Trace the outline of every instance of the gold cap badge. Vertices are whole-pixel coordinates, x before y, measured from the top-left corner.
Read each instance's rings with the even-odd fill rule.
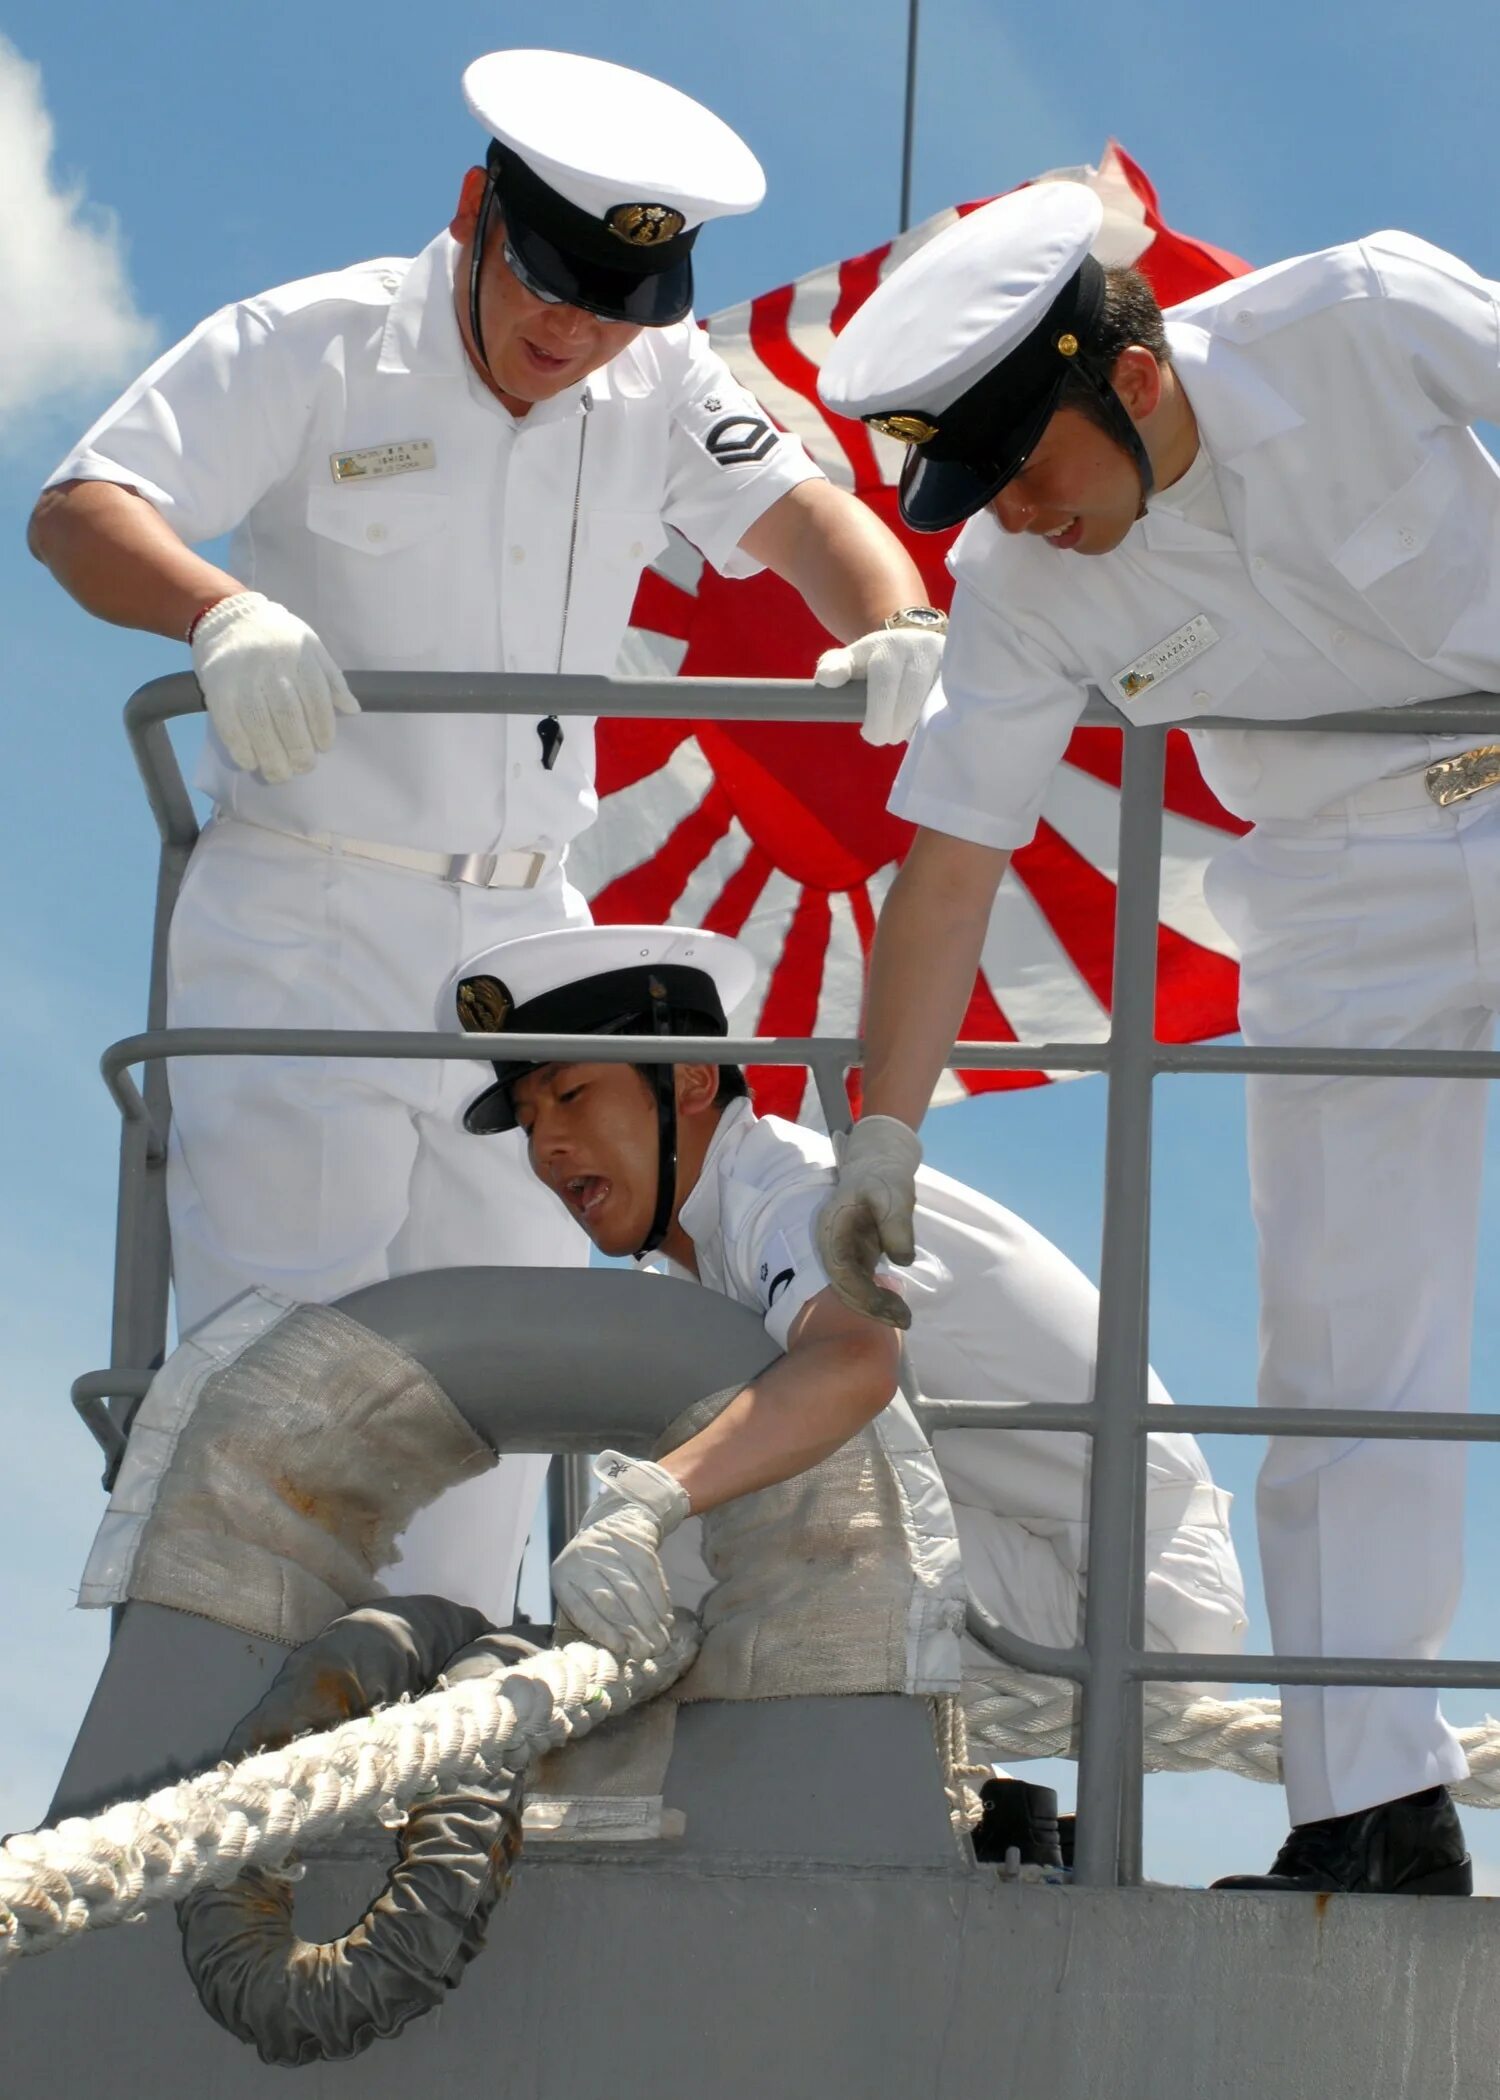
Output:
[[[1070,332],[1064,332],[1057,337],[1055,346],[1061,355],[1067,358],[1073,358],[1078,352],[1080,347],[1078,337]]]
[[[492,975],[462,979],[457,992],[457,1004],[460,1023],[464,1032],[494,1033],[503,1031],[514,1004],[507,987]]]
[[[938,434],[938,427],[924,418],[913,414],[895,413],[869,416],[865,419],[869,425],[880,433],[907,445],[921,444],[930,440]]]
[[[638,246],[656,245],[673,239],[683,231],[685,220],[682,212],[658,203],[634,203],[617,206],[608,214],[606,222],[611,232],[629,245]]]

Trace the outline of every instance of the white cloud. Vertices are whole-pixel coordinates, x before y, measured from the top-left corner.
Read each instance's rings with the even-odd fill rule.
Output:
[[[155,329],[136,311],[114,215],[88,202],[80,186],[65,184],[52,166],[54,131],[44,98],[41,73],[0,36],[0,280],[6,287],[6,323],[0,334],[0,432],[40,405],[125,380],[147,360],[155,341]]]

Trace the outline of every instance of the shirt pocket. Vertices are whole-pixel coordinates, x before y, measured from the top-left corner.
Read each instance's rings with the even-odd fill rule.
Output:
[[[1473,529],[1472,506],[1450,459],[1433,453],[1407,482],[1382,502],[1332,554],[1332,565],[1412,654],[1424,659],[1440,654],[1455,623],[1475,593],[1487,537]]]
[[[667,546],[666,530],[658,511],[590,509],[580,518],[571,586],[563,669],[609,673],[613,668],[629,622],[642,570]]]
[[[446,532],[452,506],[442,495],[383,483],[365,488],[319,487],[309,490],[305,517],[316,574],[317,625],[338,661],[346,669],[374,669],[426,660],[442,617]]]

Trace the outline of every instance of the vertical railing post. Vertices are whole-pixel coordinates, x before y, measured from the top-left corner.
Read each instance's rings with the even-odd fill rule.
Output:
[[[156,1367],[165,1354],[170,1280],[170,1241],[166,1202],[166,1142],[171,1112],[166,1062],[153,1060],[144,1068],[142,1090],[149,1119],[124,1122],[121,1138],[112,1312],[111,1367]],[[148,1029],[162,1029],[167,1024],[167,941],[172,915],[192,846],[169,839],[163,841],[159,863],[148,997]],[[109,1412],[122,1428],[131,1402],[114,1401]],[[111,1484],[114,1461],[106,1470],[106,1485]]]
[[[580,1528],[584,1511],[593,1498],[594,1484],[588,1455],[576,1453],[564,1453],[552,1456],[548,1470],[546,1500],[549,1560],[553,1560]]]
[[[1085,1639],[1090,1671],[1083,1697],[1075,1877],[1082,1884],[1109,1885],[1138,1875],[1141,1770],[1140,1693],[1127,1674],[1126,1652],[1139,1637],[1145,1447],[1135,1425],[1147,1394],[1151,1118],[1165,729],[1129,728],[1124,735],[1108,1097],[1096,1397],[1101,1408],[1091,1453]]]
[[[154,1368],[165,1354],[171,1262],[166,1196],[166,1148],[170,1122],[169,1080],[165,1063],[153,1060],[145,1066],[142,1089],[148,1119],[127,1121],[121,1135],[112,1320],[111,1367]],[[167,1023],[167,957],[169,930],[181,885],[198,833],[196,817],[165,721],[137,722],[133,703],[126,710],[127,735],[161,841],[148,986],[148,1029],[161,1030]],[[117,1427],[125,1428],[134,1400],[114,1398],[110,1410]],[[110,1486],[117,1459],[108,1461],[105,1485]]]

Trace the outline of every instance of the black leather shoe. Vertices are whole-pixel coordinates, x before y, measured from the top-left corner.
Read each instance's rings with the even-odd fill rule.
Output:
[[[1472,1867],[1458,1817],[1446,1787],[1439,1786],[1355,1813],[1293,1827],[1267,1875],[1229,1876],[1211,1884],[1216,1889],[1283,1891],[1450,1895],[1467,1896],[1473,1893]]]
[[[1053,1789],[1011,1778],[991,1778],[979,1789],[984,1815],[972,1834],[976,1857],[979,1862],[1003,1865],[1012,1848],[1020,1854],[1020,1863],[1062,1871],[1064,1863],[1059,1840],[1057,1797]]]

